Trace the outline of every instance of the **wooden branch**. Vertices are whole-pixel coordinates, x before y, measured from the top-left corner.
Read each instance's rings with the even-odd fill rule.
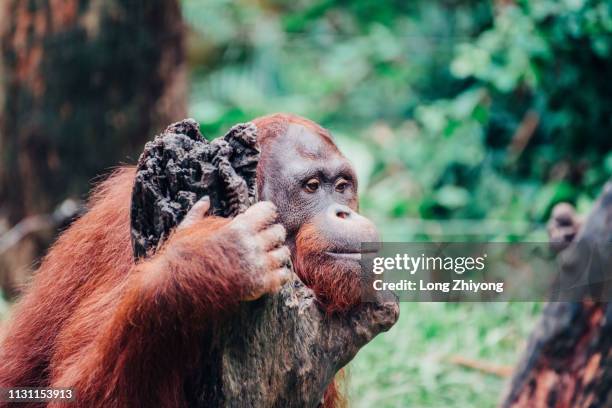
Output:
[[[509,366],[496,364],[487,361],[483,361],[469,358],[459,355],[452,355],[449,360],[450,363],[474,370],[500,377],[510,377],[513,371],[513,368]]]
[[[540,118],[538,113],[534,111],[527,111],[525,114],[519,126],[512,137],[509,147],[509,151],[515,160],[520,156],[535,132],[539,124]]]
[[[67,221],[73,218],[83,211],[83,204],[71,199],[66,199],[50,214],[43,214],[26,217],[6,232],[0,235],[0,256],[17,244],[24,238],[29,235],[38,231],[53,229],[63,224]]]

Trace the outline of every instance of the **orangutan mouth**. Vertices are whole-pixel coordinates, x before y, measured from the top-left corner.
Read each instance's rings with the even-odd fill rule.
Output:
[[[373,254],[377,251],[365,251],[358,250],[354,251],[326,251],[325,253],[329,256],[338,259],[344,259],[348,260],[361,261],[363,255]]]

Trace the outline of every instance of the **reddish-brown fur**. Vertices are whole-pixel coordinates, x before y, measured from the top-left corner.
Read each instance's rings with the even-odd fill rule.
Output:
[[[0,387],[49,386],[73,386],[77,391],[76,407],[104,407],[149,406],[179,407],[184,405],[183,386],[185,377],[199,360],[198,340],[202,334],[213,330],[216,321],[247,294],[240,293],[240,265],[231,263],[234,257],[223,255],[235,251],[231,239],[221,240],[209,238],[229,221],[209,216],[190,228],[176,232],[172,238],[178,245],[164,248],[155,256],[139,264],[134,264],[130,240],[129,216],[131,193],[135,171],[131,166],[118,170],[92,193],[88,212],[61,235],[44,260],[27,292],[13,310],[11,323],[1,331],[6,335],[0,346]],[[298,237],[297,272],[317,291],[321,284],[335,283],[323,278],[326,274],[318,268],[308,268],[306,264],[317,250],[315,237],[307,227]],[[287,115],[260,118],[256,123],[262,131],[262,140],[281,135],[288,122],[303,124],[331,141],[329,134],[313,122]],[[326,392],[324,408],[340,405],[341,401],[336,384],[332,383]],[[339,302],[337,309],[346,308],[346,298],[342,297],[322,301]],[[206,251],[196,251],[194,242],[205,242]],[[202,270],[207,271],[206,279],[202,279]]]
[[[359,303],[361,298],[361,286],[357,269],[351,270],[345,265],[330,264],[321,253],[325,250],[324,244],[319,240],[315,229],[311,224],[306,224],[299,230],[296,242],[296,253],[293,257],[295,271],[303,282],[314,291],[318,299],[325,307],[328,313],[340,312],[345,311]]]
[[[0,385],[5,386],[74,386],[78,391],[77,406],[182,406],[184,376],[197,360],[199,335],[241,298],[236,286],[238,266],[228,263],[233,258],[223,256],[225,251],[231,251],[231,243],[207,242],[206,255],[196,258],[189,257],[189,248],[228,221],[210,216],[191,228],[176,233],[174,239],[185,251],[164,249],[163,254],[135,266],[132,257],[129,232],[129,206],[134,175],[133,167],[120,170],[98,188],[91,201],[91,209],[59,238],[40,268],[28,292],[13,312],[15,319],[5,331],[8,335],[0,351]],[[207,271],[206,279],[199,279],[202,269]]]

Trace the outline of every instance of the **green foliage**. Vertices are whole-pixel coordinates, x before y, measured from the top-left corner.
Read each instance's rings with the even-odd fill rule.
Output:
[[[539,187],[527,202],[535,201],[535,205],[524,213],[538,222],[546,219],[551,206],[560,201],[576,202],[593,196],[611,173],[605,166],[605,159],[612,146],[612,123],[611,86],[605,75],[612,66],[612,6],[609,2],[595,1],[525,1],[500,10],[494,19],[492,28],[481,33],[475,41],[458,45],[456,57],[451,64],[451,71],[457,78],[470,78],[473,82],[471,86],[485,91],[490,99],[488,120],[484,128],[487,136],[486,147],[493,153],[500,147],[511,146],[508,153],[499,155],[503,164],[498,170],[509,179],[515,190],[530,184]],[[536,113],[539,125],[523,150],[512,149],[512,135],[518,136],[519,122],[527,118],[526,112]]]
[[[400,223],[422,218],[440,223],[434,235],[408,232],[392,235],[396,239],[430,239],[449,234],[447,220],[471,220],[475,231],[492,219],[500,223],[492,234],[475,234],[477,239],[532,239],[542,237],[541,226],[555,202],[567,200],[587,207],[611,172],[612,86],[605,76],[611,70],[612,6],[604,1],[524,1],[499,8],[488,2],[388,2],[327,0],[310,3],[274,1],[257,3],[214,0],[203,7],[194,0],[186,0],[183,7],[193,30],[191,52],[193,75],[191,114],[201,121],[204,132],[213,137],[235,122],[276,111],[291,111],[311,118],[329,128],[357,152],[356,163],[368,163],[361,187],[363,209],[382,223],[398,218]]]

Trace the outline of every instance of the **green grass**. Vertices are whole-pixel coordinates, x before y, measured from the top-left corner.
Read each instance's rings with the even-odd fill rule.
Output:
[[[480,371],[465,368],[449,361],[455,355],[498,365],[514,366],[542,307],[536,303],[402,303],[399,321],[389,332],[380,335],[360,351],[348,368],[348,394],[351,407],[453,407],[462,408],[495,406],[504,388],[506,379]]]

